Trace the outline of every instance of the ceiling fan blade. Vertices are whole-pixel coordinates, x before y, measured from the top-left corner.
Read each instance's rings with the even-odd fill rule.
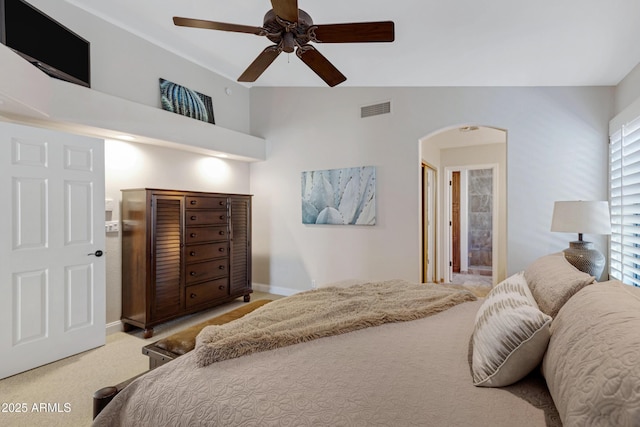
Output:
[[[348,43],[371,42],[394,42],[394,21],[380,21],[376,22],[348,23],[340,24],[319,25],[313,31],[316,39],[311,39],[316,42],[327,43]]]
[[[271,0],[273,10],[277,16],[289,22],[298,23],[298,5],[297,0]]]
[[[346,77],[318,51],[312,45],[305,45],[298,48],[296,52],[297,56],[319,76],[323,80],[331,87],[335,86],[345,81]]]
[[[173,19],[175,25],[180,26],[198,28],[217,30],[234,32],[247,33],[258,35],[264,35],[265,31],[262,27],[258,27],[234,24],[189,18],[175,17]]]
[[[281,51],[275,46],[270,46],[264,49],[242,74],[237,80],[241,82],[255,82],[260,76],[276,58]]]

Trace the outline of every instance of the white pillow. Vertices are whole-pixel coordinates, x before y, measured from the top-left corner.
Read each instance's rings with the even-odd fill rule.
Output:
[[[549,341],[551,317],[540,311],[521,272],[509,277],[492,289],[476,315],[475,326],[472,338],[473,351],[472,364],[473,384],[477,386],[490,387],[499,387],[512,384],[520,380],[541,363]]]

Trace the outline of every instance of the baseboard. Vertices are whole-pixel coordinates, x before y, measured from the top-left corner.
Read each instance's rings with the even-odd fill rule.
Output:
[[[271,293],[276,295],[289,296],[293,295],[297,293],[302,292],[302,290],[289,288],[277,287],[265,284],[256,283],[252,283],[252,288],[257,291],[262,292]]]
[[[110,323],[106,325],[106,334],[109,335],[114,333],[123,331],[123,325],[121,321],[116,321]]]

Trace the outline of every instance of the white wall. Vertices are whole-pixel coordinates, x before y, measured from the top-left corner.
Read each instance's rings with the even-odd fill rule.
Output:
[[[106,173],[106,198],[114,199],[115,207],[111,220],[119,220],[121,190],[129,188],[149,188],[249,194],[249,167],[248,163],[198,155],[192,153],[147,145],[107,140],[105,144]],[[121,312],[121,233],[107,233],[106,250],[107,280],[107,324],[119,321]]]
[[[233,81],[223,77],[117,27],[64,1],[38,0],[28,0],[31,4],[61,23],[91,43],[91,79],[92,89],[142,104],[160,108],[160,99],[158,81],[160,77],[170,80],[212,97],[216,125],[248,134],[249,126],[249,89]],[[224,94],[226,86],[233,90],[231,96]]]
[[[418,282],[420,278],[419,187],[420,168],[419,140],[441,129],[472,123],[506,129],[508,134],[508,212],[507,273],[522,270],[538,256],[563,249],[574,236],[549,232],[553,203],[557,200],[607,199],[607,128],[613,109],[613,87],[559,88],[252,88],[251,93],[251,134],[267,138],[267,162],[250,164],[251,190],[254,195],[254,280],[277,289],[301,290],[310,288],[311,279],[321,283],[351,278],[387,279],[396,277]],[[306,226],[301,223],[300,176],[301,171],[364,165],[377,166],[377,225],[372,227],[340,226]],[[360,119],[360,106],[391,100],[392,114]],[[594,236],[596,244],[607,242]]]
[[[615,107],[614,114],[616,115],[622,112],[625,108],[629,106],[637,100],[640,99],[640,63],[616,86],[615,95]]]

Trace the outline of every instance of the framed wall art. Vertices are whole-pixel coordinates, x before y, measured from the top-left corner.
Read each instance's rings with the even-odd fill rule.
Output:
[[[160,77],[159,82],[161,98],[161,107],[165,110],[210,123],[215,124],[212,101],[211,97],[164,79]]]
[[[366,225],[376,225],[376,196],[375,192],[376,171],[374,166],[359,167],[302,172],[302,224]]]

